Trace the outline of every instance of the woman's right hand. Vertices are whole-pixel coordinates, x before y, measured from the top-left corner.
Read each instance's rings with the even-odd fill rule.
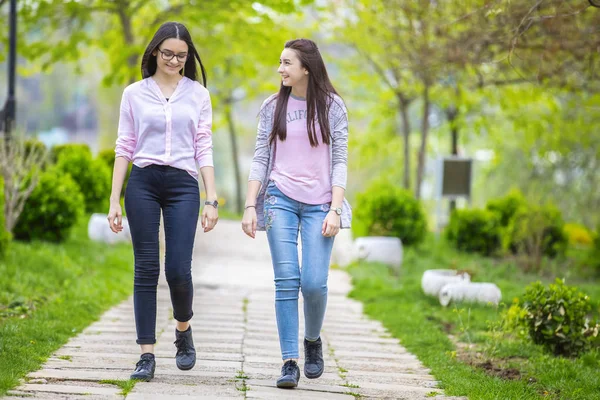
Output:
[[[256,210],[254,206],[245,209],[242,220],[242,229],[246,234],[252,238],[255,238],[256,231],[257,225],[257,217]]]
[[[108,216],[108,221],[110,228],[114,233],[118,233],[123,230],[122,221],[122,210],[119,201],[110,200],[110,206]]]

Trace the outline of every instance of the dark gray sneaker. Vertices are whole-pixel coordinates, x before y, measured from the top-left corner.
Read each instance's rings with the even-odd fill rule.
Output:
[[[177,348],[176,359],[176,363],[177,367],[181,370],[188,370],[192,369],[195,365],[196,361],[196,352],[194,346],[192,335],[192,331],[191,326],[185,331],[181,332],[176,329],[175,333],[176,339],[174,343]]]
[[[282,367],[281,371],[281,375],[277,382],[277,388],[293,388],[297,387],[300,376],[300,371],[298,366],[296,362],[292,360],[288,360]]]
[[[304,371],[305,376],[309,379],[314,379],[318,378],[323,374],[324,368],[324,363],[322,351],[322,342],[320,337],[315,341],[311,342],[304,338],[304,352],[305,354]]]
[[[140,360],[136,364],[136,368],[133,374],[131,374],[130,379],[132,379],[149,382],[154,376],[155,369],[156,365],[155,358],[154,354],[150,353],[145,353],[141,355]]]

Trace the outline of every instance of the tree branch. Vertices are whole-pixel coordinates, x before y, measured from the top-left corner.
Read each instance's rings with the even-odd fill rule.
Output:
[[[150,26],[154,26],[165,20],[165,18],[171,14],[176,14],[180,13],[183,9],[184,8],[184,4],[180,4],[172,6],[168,8],[157,14],[156,18],[154,20]]]
[[[383,80],[386,85],[395,92],[397,89],[397,82],[395,86],[391,81],[390,81],[383,68],[367,53],[363,51],[355,44],[352,45],[360,55],[364,57],[380,76]]]

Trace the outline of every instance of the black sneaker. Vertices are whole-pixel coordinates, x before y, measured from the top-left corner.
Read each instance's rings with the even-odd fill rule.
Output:
[[[177,348],[176,359],[176,363],[177,367],[181,370],[189,370],[193,368],[196,362],[196,352],[194,346],[192,335],[192,331],[191,326],[185,331],[181,332],[176,329],[176,339],[174,343]]]
[[[141,355],[140,360],[136,364],[136,368],[133,374],[131,374],[130,379],[133,379],[147,382],[153,379],[156,365],[155,358],[154,354],[150,353],[145,353]]]
[[[309,341],[306,339],[304,339],[304,350],[305,354],[304,371],[305,376],[310,379],[314,379],[318,378],[323,374],[324,370],[324,363],[322,351],[322,342],[320,337],[315,341]]]
[[[292,360],[288,360],[282,367],[281,371],[281,375],[277,382],[277,388],[293,388],[297,387],[300,376],[300,371],[298,366],[296,362]]]

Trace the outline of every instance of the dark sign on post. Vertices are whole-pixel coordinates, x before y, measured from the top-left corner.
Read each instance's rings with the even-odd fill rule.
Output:
[[[465,198],[470,204],[472,192],[473,159],[456,156],[448,156],[439,158],[437,168],[437,222],[438,232],[447,222],[447,216],[442,213],[442,200],[445,198],[451,200],[455,200],[461,198]]]
[[[448,197],[452,198],[463,197],[470,198],[471,196],[472,159],[465,158],[451,157],[451,158],[442,158],[442,168],[441,197]]]

